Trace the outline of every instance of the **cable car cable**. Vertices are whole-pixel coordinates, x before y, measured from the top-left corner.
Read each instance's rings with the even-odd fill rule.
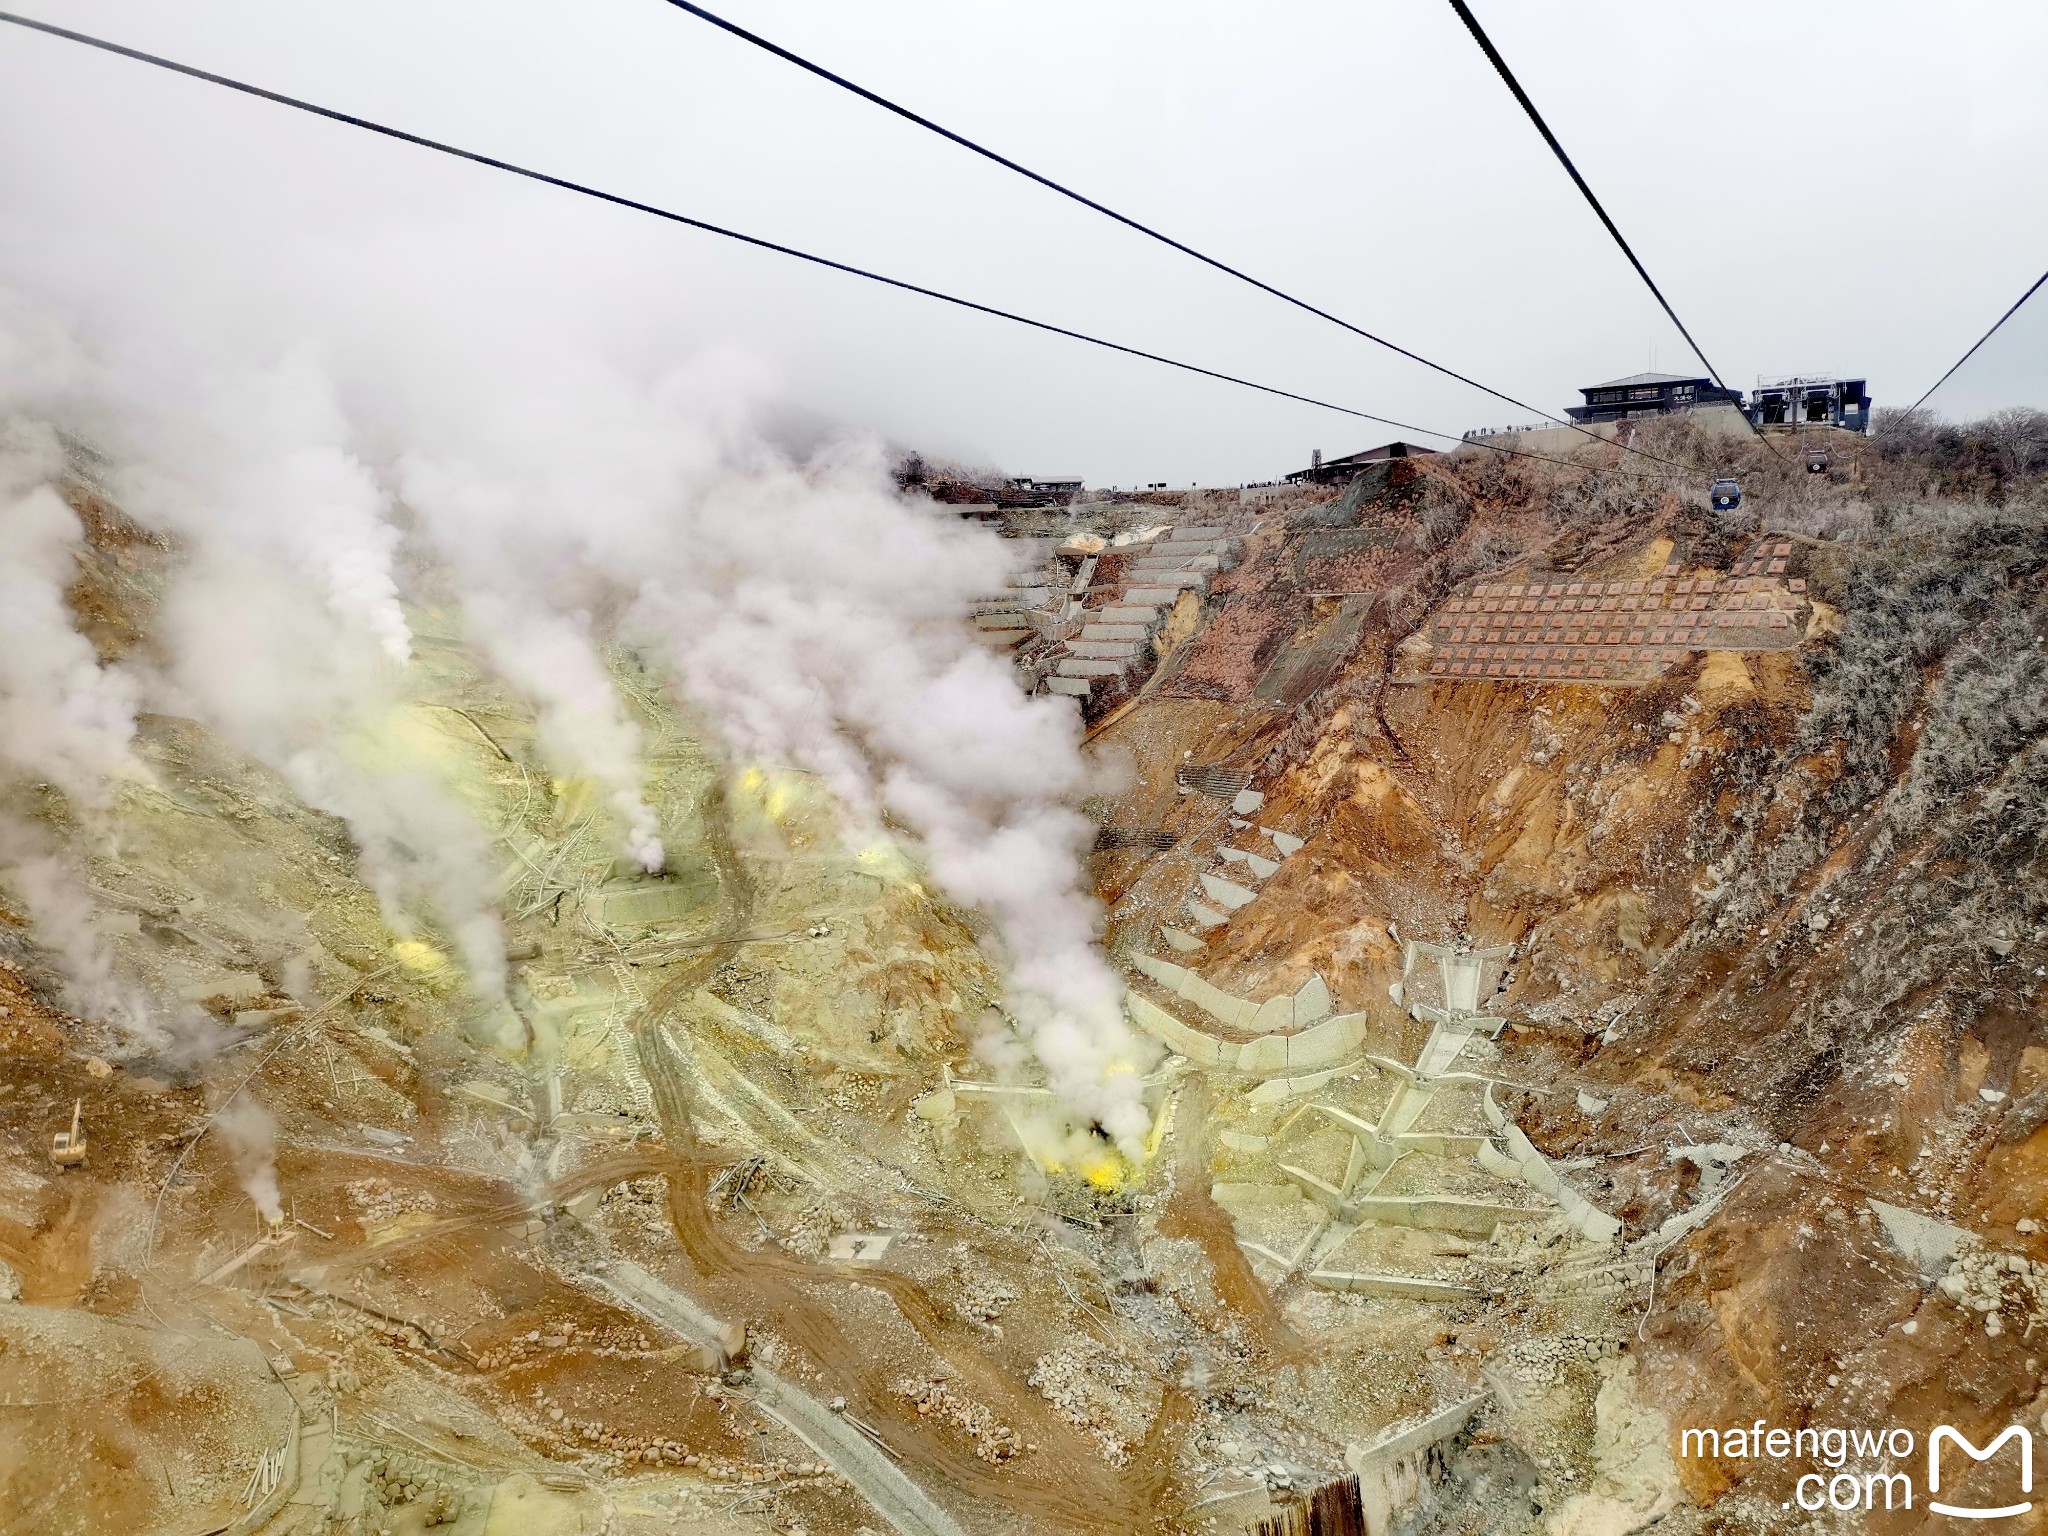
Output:
[[[1601,443],[1613,442],[1577,423],[1549,413],[1363,328],[1071,188],[721,16],[689,0],[665,0],[670,4],[780,59],[1149,238],[1301,310],[1456,381]],[[1623,450],[1691,473],[1690,467],[1623,442]]]
[[[1909,410],[1908,414],[1918,411],[1933,394],[1971,358],[2044,284],[2048,284],[2048,272],[2044,272],[1977,342],[1970,347],[1920,398]]]
[[[1704,366],[1713,382],[1725,391],[1728,387],[1645,267],[1533,103],[1464,0],[1448,0],[1472,36],[1639,276]],[[1777,453],[1759,427],[1744,410],[1744,420],[1773,453]]]
[[[146,64],[351,127],[627,209],[961,308],[1200,376],[1410,432],[1510,456],[1540,460],[1587,472],[1596,467],[1525,450],[1470,443],[1460,436],[1418,426],[1180,360],[975,301],[756,236],[327,107],[87,34],[0,10],[0,21]],[[1646,475],[1651,472],[1619,470],[1615,472]]]

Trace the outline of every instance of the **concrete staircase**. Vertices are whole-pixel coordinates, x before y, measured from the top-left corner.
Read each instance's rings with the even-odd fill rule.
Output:
[[[1132,548],[1120,589],[1098,606],[1082,607],[1080,629],[1057,648],[1045,684],[1048,691],[1082,699],[1134,685],[1150,673],[1156,660],[1154,635],[1183,591],[1207,592],[1211,576],[1235,559],[1239,538],[1221,527],[1172,527],[1151,542]],[[1091,558],[1074,584],[1075,593],[1086,595],[1095,564]]]
[[[1039,545],[1039,561],[1014,575],[1002,593],[974,602],[972,617],[979,642],[1000,653],[1017,653],[1035,640],[1061,641],[1079,628],[1081,601],[1074,589],[1085,590],[1086,579],[1092,578],[1094,561],[1085,562],[1080,580],[1070,582],[1063,567],[1043,541],[1031,541]]]

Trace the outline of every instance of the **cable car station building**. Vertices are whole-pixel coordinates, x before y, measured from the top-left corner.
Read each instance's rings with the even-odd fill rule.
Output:
[[[1478,445],[1513,446],[1536,452],[1570,452],[1584,445],[1588,432],[1608,440],[1626,436],[1638,421],[1674,414],[1686,415],[1703,432],[1738,438],[1750,437],[1752,426],[1764,432],[1814,432],[1833,428],[1860,434],[1868,432],[1872,404],[1863,379],[1801,377],[1760,384],[1748,402],[1740,391],[1720,387],[1709,377],[1646,372],[1580,388],[1585,404],[1565,408],[1573,426],[1539,425],[1466,431],[1464,441]],[[1288,478],[1312,478],[1312,471]]]
[[[1290,484],[1349,481],[1353,476],[1379,462],[1432,455],[1439,450],[1403,441],[1395,442],[1326,460],[1320,450],[1313,450],[1309,467],[1286,474],[1285,481]]]
[[[1868,428],[1871,404],[1864,380],[1817,377],[1793,377],[1766,384],[1761,381],[1752,395],[1747,415],[1760,430],[1832,427],[1863,434]]]
[[[1742,408],[1742,392],[1720,388],[1708,377],[1645,372],[1580,389],[1586,404],[1566,408],[1566,415],[1582,424],[1652,417],[1725,403]]]

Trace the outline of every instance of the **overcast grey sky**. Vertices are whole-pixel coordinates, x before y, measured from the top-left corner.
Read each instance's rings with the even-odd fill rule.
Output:
[[[107,328],[343,347],[367,329],[482,353],[549,330],[642,363],[717,345],[758,358],[794,405],[901,442],[1022,472],[1083,474],[1093,483],[1238,483],[1385,439],[1385,430],[1043,337],[386,142],[57,41],[0,27],[0,280]],[[726,14],[981,141],[1393,339],[1554,411],[1579,385],[1646,368],[1689,369],[1685,351],[1443,1],[977,0],[723,0]],[[1195,265],[653,0],[358,1],[316,7],[261,0],[17,0],[36,16],[953,292],[1453,433],[1519,414]],[[1791,371],[1865,374],[1879,404],[1907,404],[2048,265],[2048,7],[2035,0],[1707,4],[1475,0],[1481,19],[1731,385]],[[1951,416],[2048,399],[2048,297],[2038,297],[1935,402]]]

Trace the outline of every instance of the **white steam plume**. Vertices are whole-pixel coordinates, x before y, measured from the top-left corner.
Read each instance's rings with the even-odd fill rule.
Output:
[[[959,620],[974,597],[1000,588],[1005,555],[996,541],[915,511],[893,494],[876,453],[854,451],[806,475],[758,462],[720,477],[688,500],[687,547],[697,558],[675,561],[643,585],[638,615],[665,633],[692,694],[718,716],[742,752],[810,764],[857,810],[885,810],[919,836],[934,877],[953,897],[993,918],[1010,978],[1010,1006],[1061,1097],[1131,1150],[1148,1128],[1136,1071],[1146,1053],[1123,1024],[1120,986],[1094,946],[1094,904],[1079,890],[1080,857],[1094,828],[1070,806],[1085,786],[1077,715],[1062,701],[1023,696],[1004,663],[974,643]]]
[[[141,990],[122,981],[94,921],[97,909],[88,891],[34,828],[7,817],[0,817],[0,877],[25,908],[34,939],[53,959],[65,983],[61,1002],[80,1017],[103,1019],[116,1029],[123,1052],[157,1052],[174,1043]]]
[[[135,728],[136,691],[132,679],[118,669],[102,668],[90,643],[76,630],[64,596],[76,576],[75,558],[82,546],[82,530],[74,512],[51,487],[63,468],[62,449],[53,430],[20,418],[0,418],[0,763],[53,783],[73,799],[88,805],[103,802],[112,776],[144,777],[130,750]]]
[[[359,745],[402,696],[406,633],[393,566],[397,541],[359,443],[397,444],[406,502],[454,572],[467,614],[497,667],[539,703],[549,755],[572,760],[610,789],[644,863],[657,853],[640,794],[639,741],[604,673],[588,613],[613,600],[621,638],[660,651],[743,757],[808,765],[870,829],[885,817],[914,834],[938,883],[991,917],[1015,1018],[1069,1108],[1134,1152],[1148,1127],[1138,1079],[1148,1055],[1121,1018],[1121,989],[1093,943],[1097,914],[1079,879],[1089,826],[1070,806],[1086,786],[1078,719],[1065,701],[1023,696],[1005,664],[975,644],[964,621],[971,601],[1002,586],[1009,546],[897,495],[873,444],[847,444],[797,465],[757,434],[733,367],[712,364],[643,378],[605,362],[585,341],[551,338],[508,366],[460,366],[409,336],[379,338],[387,356],[355,334],[345,390],[321,380],[306,351],[278,370],[207,358],[176,371],[180,389],[123,376],[115,393],[144,419],[130,435],[162,475],[130,475],[118,489],[124,505],[177,534],[184,560],[163,608],[165,706],[196,715],[287,773],[302,796],[347,817],[389,911],[423,901],[457,934],[480,992],[503,986],[487,838],[415,762],[366,764]]]
[[[975,644],[962,621],[973,599],[1001,588],[1012,557],[1001,540],[899,497],[876,446],[847,444],[798,467],[749,431],[742,397],[725,366],[668,374],[643,387],[599,365],[584,365],[541,400],[520,395],[514,381],[439,391],[439,399],[489,402],[440,427],[470,464],[494,465],[493,483],[468,472],[466,500],[497,510],[495,546],[519,549],[522,565],[557,573],[587,571],[635,595],[623,627],[661,648],[743,757],[801,763],[820,773],[860,820],[890,816],[914,832],[940,885],[993,919],[1011,984],[1010,1008],[1065,1101],[1133,1151],[1148,1127],[1138,1074],[1151,1052],[1123,1023],[1120,985],[1094,946],[1095,906],[1079,887],[1080,861],[1093,827],[1070,806],[1086,787],[1078,717],[1064,701],[1022,695],[1006,664]],[[408,468],[408,499],[444,547],[481,538],[479,522],[453,513],[439,459],[423,450]]]
[[[405,701],[411,642],[394,568],[400,540],[376,477],[355,451],[351,427],[324,372],[303,347],[273,367],[189,368],[186,388],[175,401],[137,369],[115,374],[132,407],[129,436],[146,460],[114,476],[122,505],[175,535],[181,558],[160,621],[171,659],[161,683],[165,707],[197,717],[284,775],[302,799],[345,820],[360,852],[362,870],[394,931],[410,933],[415,909],[430,908],[455,939],[477,993],[489,1000],[504,995],[503,937],[493,906],[495,871],[488,836],[452,797],[436,770],[388,727]]]
[[[410,934],[415,910],[430,909],[456,940],[476,992],[488,1000],[502,996],[506,979],[502,933],[493,906],[496,873],[488,835],[452,797],[436,767],[421,758],[392,725],[404,701],[402,674],[391,668],[378,639],[320,603],[304,575],[266,560],[209,524],[186,522],[183,532],[187,559],[164,603],[160,624],[173,660],[163,681],[166,704],[201,720],[282,773],[302,800],[344,819],[359,850],[361,871],[395,932]]]
[[[373,475],[348,446],[350,430],[327,379],[306,349],[296,350],[273,368],[235,377],[223,388],[212,413],[218,440],[207,455],[210,499],[223,523],[315,575],[324,587],[327,605],[344,623],[366,630],[387,659],[401,666],[411,658],[411,638],[392,568],[401,536],[386,518],[386,498]]]
[[[409,505],[421,513],[439,549],[458,576],[466,633],[479,643],[500,674],[537,704],[539,745],[558,771],[588,774],[603,786],[624,827],[623,850],[644,869],[657,872],[666,863],[656,815],[643,796],[640,731],[626,713],[608,677],[574,578],[582,569],[564,562],[558,540],[535,541],[528,531],[543,511],[528,504],[515,488],[495,482],[472,465],[413,453],[400,466],[401,485]]]
[[[539,743],[552,762],[588,772],[604,785],[624,825],[624,852],[647,872],[660,871],[666,862],[656,814],[643,797],[640,780],[640,731],[625,714],[590,635],[586,615],[553,613],[539,606],[523,610],[499,594],[476,591],[464,602],[465,617],[506,679],[537,702]]]
[[[238,1180],[268,1224],[282,1222],[284,1213],[275,1164],[276,1120],[262,1104],[244,1091],[223,1107],[213,1122],[227,1142]]]
[[[382,488],[355,448],[352,426],[313,347],[301,344],[270,363],[124,334],[122,347],[89,347],[50,314],[0,285],[0,406],[36,407],[90,434],[113,456],[109,487],[125,511],[175,539],[178,559],[160,617],[168,664],[146,683],[151,708],[198,718],[286,776],[303,799],[346,820],[391,927],[409,934],[415,909],[430,908],[454,937],[477,991],[488,999],[503,995],[505,970],[489,838],[452,798],[436,772],[387,727],[404,700],[411,640],[394,569],[400,541]],[[0,628],[39,615],[34,644],[14,647],[27,680],[14,684],[0,655],[0,712],[29,713],[40,729],[8,731],[52,778],[69,761],[68,791],[87,800],[111,766],[108,742],[132,734],[134,686],[117,672],[90,670],[91,649],[50,602],[53,528],[69,527],[66,567],[79,530],[67,509],[60,525],[45,497],[9,498],[5,465],[26,459],[0,454],[0,519],[33,517],[39,540],[12,539],[0,551],[0,582],[32,552],[44,555],[31,601],[0,606]],[[56,436],[40,428],[46,461]]]

